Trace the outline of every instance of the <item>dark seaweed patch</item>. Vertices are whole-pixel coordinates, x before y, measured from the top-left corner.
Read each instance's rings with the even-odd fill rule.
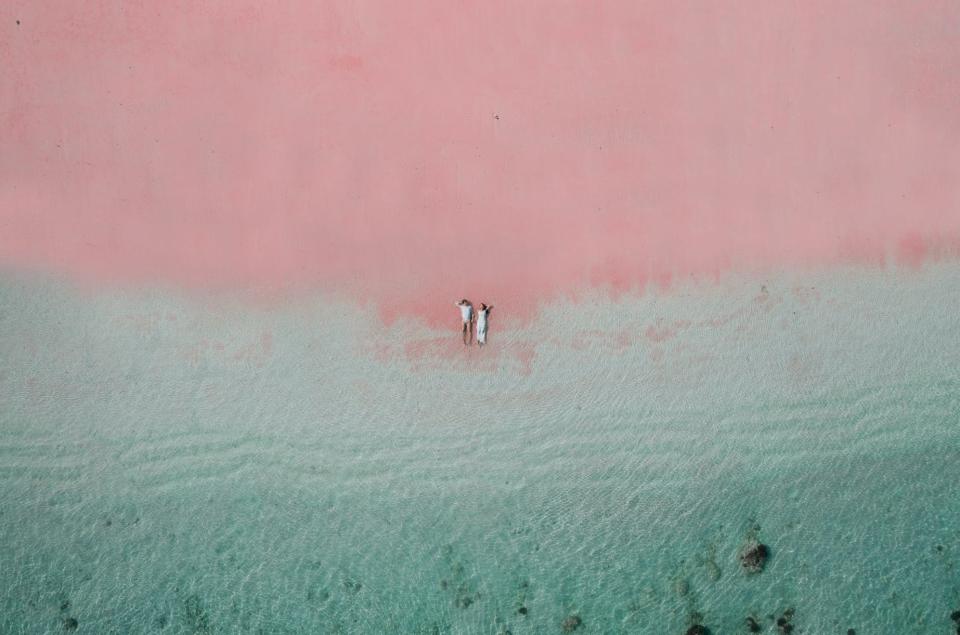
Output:
[[[198,595],[191,595],[184,600],[184,612],[186,624],[195,632],[199,632],[204,633],[209,631],[210,625],[209,617],[206,612]]]
[[[776,621],[778,632],[784,635],[789,635],[793,630],[794,626],[790,623],[794,614],[794,608],[788,608]]]
[[[441,589],[448,591],[453,590],[453,596],[452,601],[455,607],[462,609],[468,608],[480,599],[480,593],[474,590],[463,563],[456,559],[452,545],[445,545],[441,551],[443,558],[447,561],[450,568],[450,577],[442,579],[440,583]]]
[[[358,593],[362,588],[362,583],[350,577],[346,577],[343,581],[343,585],[344,589],[352,593]]]

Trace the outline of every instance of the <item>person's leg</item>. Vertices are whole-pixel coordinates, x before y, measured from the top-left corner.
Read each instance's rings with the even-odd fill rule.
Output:
[[[462,336],[463,344],[466,345],[468,344],[468,334],[470,323],[466,321],[463,322]]]

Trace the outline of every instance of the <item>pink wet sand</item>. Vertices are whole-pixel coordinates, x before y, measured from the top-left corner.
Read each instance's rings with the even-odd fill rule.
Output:
[[[67,272],[88,280],[178,284],[199,288],[332,288],[395,313],[455,324],[457,297],[492,301],[502,314],[522,314],[555,295],[601,283],[628,289],[690,273],[713,275],[731,268],[818,264],[845,260],[922,259],[932,247],[956,248],[960,230],[960,4],[952,1],[658,2],[371,2],[261,1],[117,3],[12,0],[0,5],[0,263]]]

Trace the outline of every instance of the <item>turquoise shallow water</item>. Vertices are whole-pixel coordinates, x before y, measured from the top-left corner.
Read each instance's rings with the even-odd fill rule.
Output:
[[[160,291],[79,291],[62,282],[7,271],[0,283],[0,633],[54,633],[76,625],[76,633],[561,633],[564,618],[579,615],[578,633],[683,633],[696,620],[718,633],[746,632],[745,617],[754,615],[766,633],[789,608],[795,633],[951,633],[950,613],[960,608],[960,371],[960,322],[956,314],[960,268],[951,264],[907,272],[853,269],[732,279],[613,301],[600,293],[573,304],[558,300],[535,323],[491,330],[491,346],[481,354],[446,346],[456,335],[402,322],[383,330],[371,314],[328,297],[258,308],[222,298],[202,301]],[[757,576],[741,572],[737,552],[753,535],[771,547],[771,559]]]

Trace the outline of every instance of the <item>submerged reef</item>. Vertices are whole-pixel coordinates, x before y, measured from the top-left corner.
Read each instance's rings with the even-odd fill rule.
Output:
[[[570,633],[578,629],[582,624],[582,620],[578,614],[572,614],[565,618],[561,624],[562,631],[565,633]]]
[[[760,525],[752,520],[750,526],[746,533],[743,545],[739,551],[738,558],[743,569],[749,574],[756,574],[762,572],[770,555],[770,548],[759,539]]]
[[[750,541],[745,544],[740,553],[739,558],[742,566],[748,573],[753,574],[762,572],[769,557],[769,549],[765,544],[755,541]]]

